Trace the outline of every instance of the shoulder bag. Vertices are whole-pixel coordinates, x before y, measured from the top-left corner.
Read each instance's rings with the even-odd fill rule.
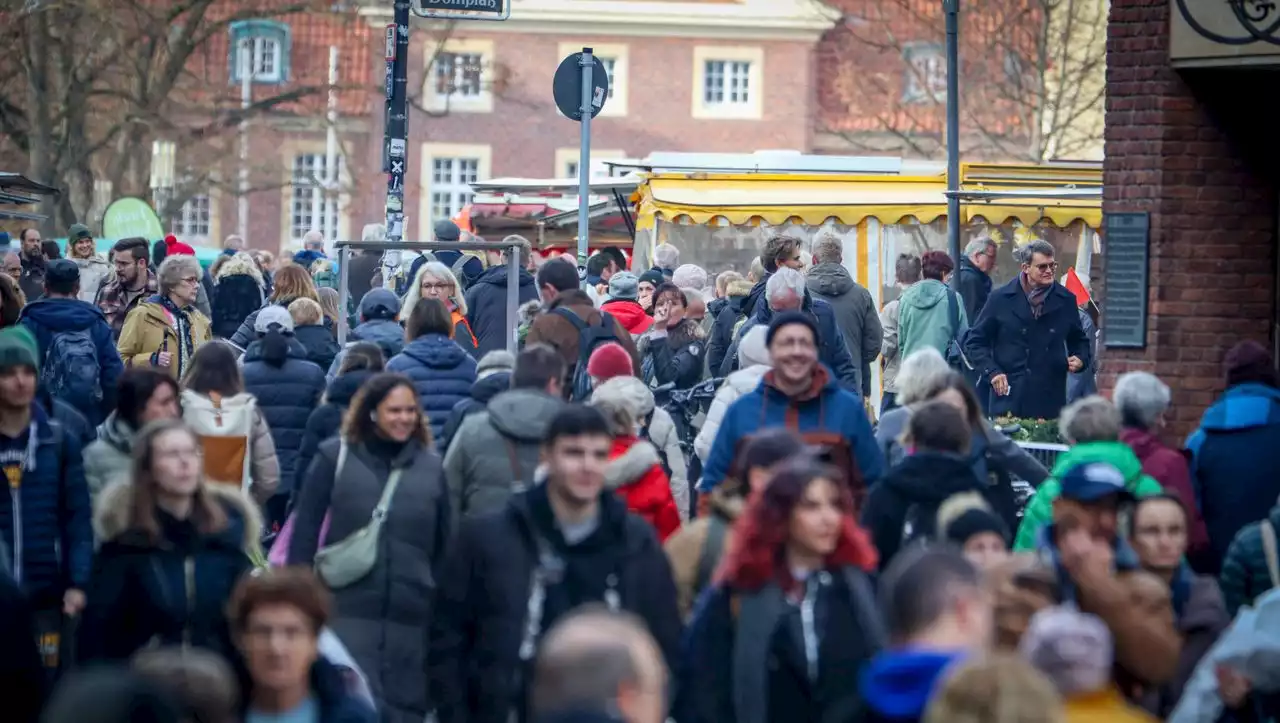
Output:
[[[384,487],[382,495],[367,524],[339,542],[320,548],[315,555],[314,563],[317,574],[330,589],[341,589],[354,584],[368,575],[376,565],[379,551],[380,534],[403,470],[393,468]],[[347,444],[344,440],[340,446],[339,456],[335,474],[341,475],[348,452]]]

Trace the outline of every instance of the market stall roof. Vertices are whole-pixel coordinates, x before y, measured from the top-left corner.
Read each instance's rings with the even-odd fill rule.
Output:
[[[538,196],[556,195],[561,196],[576,196],[579,186],[578,179],[546,179],[500,178],[470,183],[473,193],[495,195]],[[608,177],[592,179],[588,184],[591,195],[611,194],[616,191],[625,194],[630,194],[638,187],[642,179],[638,175],[631,174],[618,178]]]
[[[31,180],[17,173],[0,171],[0,189],[12,191],[24,191],[40,195],[59,195],[58,189]]]

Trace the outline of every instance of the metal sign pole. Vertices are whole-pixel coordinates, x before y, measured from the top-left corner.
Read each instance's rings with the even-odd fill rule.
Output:
[[[580,150],[578,167],[579,175],[579,213],[577,254],[579,266],[585,268],[588,254],[588,237],[590,154],[594,62],[592,49],[584,47],[581,55],[580,64],[582,71]]]
[[[348,315],[347,311],[350,301],[349,283],[350,273],[350,260],[352,255],[350,249],[344,246],[339,246],[337,250],[339,269],[339,297],[337,338],[340,345],[345,345],[349,331],[348,326]]]
[[[960,201],[958,193],[960,189],[959,79],[958,40],[958,22],[959,0],[943,0],[945,17],[947,76],[946,131],[948,205],[947,209],[949,252],[958,269],[961,251],[960,244]],[[954,291],[960,293],[960,273],[953,273],[951,281]]]
[[[514,355],[518,353],[519,322],[518,318],[519,308],[519,272],[522,261],[520,255],[521,248],[516,243],[506,249],[508,277],[507,282],[506,316],[508,320],[509,330],[506,347],[507,351]]]
[[[385,39],[386,73],[384,92],[386,97],[383,159],[384,169],[388,176],[385,210],[386,239],[392,243],[402,241],[404,232],[404,185],[407,160],[408,116],[407,87],[407,72],[411,8],[411,0],[394,0],[394,24],[388,26]],[[383,255],[383,271],[384,287],[393,288],[395,280],[393,271],[399,266],[399,251],[389,250]]]

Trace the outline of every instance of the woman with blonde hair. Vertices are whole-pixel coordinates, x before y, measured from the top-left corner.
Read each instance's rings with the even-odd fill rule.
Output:
[[[205,482],[200,442],[195,432],[180,420],[164,420],[147,425],[136,440],[133,479],[114,483],[103,492],[96,505],[95,522],[103,543],[97,554],[80,627],[78,647],[81,660],[127,660],[144,647],[171,645],[206,648],[225,656],[235,655],[224,612],[237,579],[252,567],[251,556],[262,555],[257,545],[262,525],[255,506],[234,487]]]
[[[411,316],[415,306],[421,299],[437,299],[444,303],[451,315],[454,328],[453,340],[472,356],[476,356],[477,340],[467,320],[468,307],[456,277],[448,267],[441,263],[432,261],[423,264],[419,269],[402,302],[401,311],[402,318],[407,319]]]
[[[220,338],[230,338],[251,314],[262,306],[265,296],[265,282],[261,271],[252,257],[243,251],[230,256],[221,255],[215,262],[210,272],[215,282],[215,287],[212,322],[214,335]]]
[[[101,284],[111,275],[112,269],[105,258],[96,252],[94,239],[82,225],[77,228],[73,226],[72,231],[77,231],[68,242],[68,257],[77,265],[80,275],[80,290],[78,299],[90,303],[94,303]]]
[[[296,299],[306,298],[319,303],[319,299],[314,281],[306,269],[295,264],[288,264],[274,273],[273,288],[267,301],[262,308],[274,305],[286,307]],[[248,315],[230,339],[232,343],[241,348],[247,348],[249,344],[258,338],[254,325],[261,308]]]
[[[1066,723],[1067,718],[1061,698],[1050,679],[1017,656],[1005,654],[979,658],[963,663],[943,681],[934,694],[923,718],[923,723]],[[1094,720],[1117,720],[1101,717]]]
[[[327,326],[336,339],[341,312],[339,308],[340,302],[340,292],[336,289],[325,286],[317,288],[317,294],[322,312]],[[351,321],[349,329],[355,326],[354,319],[350,312],[355,303],[349,299],[348,308],[348,316]]]

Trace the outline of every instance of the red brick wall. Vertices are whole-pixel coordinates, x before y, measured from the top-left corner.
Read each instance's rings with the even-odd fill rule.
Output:
[[[1222,389],[1221,360],[1229,346],[1247,337],[1269,343],[1275,311],[1277,189],[1276,178],[1259,159],[1274,155],[1275,148],[1258,129],[1248,104],[1260,91],[1251,75],[1228,68],[1200,76],[1184,76],[1170,67],[1168,44],[1169,3],[1165,0],[1112,0],[1108,45],[1108,86],[1104,212],[1145,211],[1151,212],[1149,313],[1146,350],[1103,350],[1099,387],[1108,392],[1118,375],[1134,369],[1157,373],[1174,391],[1170,441],[1177,441],[1194,428],[1203,410]],[[1093,276],[1104,305],[1103,329],[1105,334],[1105,281],[1101,256]]]

